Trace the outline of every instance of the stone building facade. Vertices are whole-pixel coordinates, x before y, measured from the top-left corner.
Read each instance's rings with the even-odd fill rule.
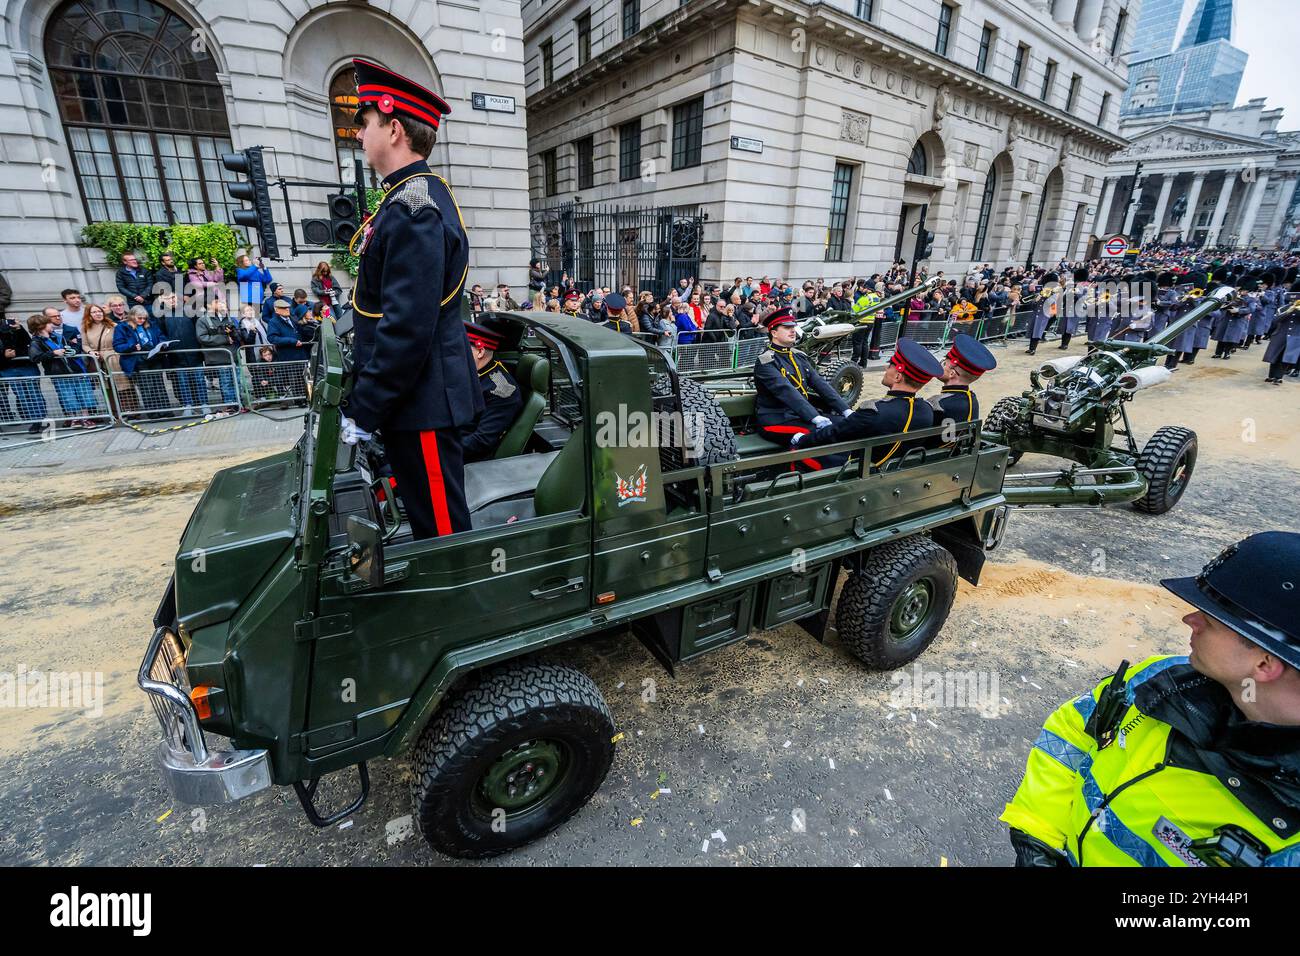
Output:
[[[1050,261],[1082,254],[1091,236],[1106,160],[1124,144],[1115,131],[1126,77],[1121,55],[1133,23],[1119,0],[973,0],[960,4],[926,0],[686,0],[526,0],[523,4],[534,252],[547,253],[549,239],[538,230],[539,210],[565,203],[576,216],[601,203],[702,208],[705,213],[703,277],[770,274],[796,278],[870,273],[899,256],[910,261],[919,219],[937,236],[931,266],[952,271],[976,262]]]
[[[8,0],[0,24],[0,100],[5,135],[0,140],[5,180],[0,196],[0,269],[15,289],[15,311],[51,304],[61,287],[75,286],[98,297],[114,288],[104,253],[76,245],[82,225],[100,219],[166,224],[226,219],[228,208],[218,152],[263,144],[273,174],[290,179],[339,180],[348,164],[347,109],[331,101],[347,84],[351,58],[360,55],[386,64],[437,91],[452,107],[430,161],[454,185],[472,242],[471,277],[478,282],[524,282],[528,241],[522,25],[518,0]],[[305,284],[320,253],[271,267],[286,285]],[[515,113],[472,108],[474,92],[514,99]],[[324,215],[323,192],[314,192],[315,203],[297,193],[299,215]],[[281,218],[278,238],[287,250],[287,225]]]
[[[1107,171],[1099,218],[1101,233],[1121,233],[1144,242],[1191,242],[1198,245],[1264,249],[1289,248],[1294,236],[1296,188],[1300,170],[1300,132],[1279,131],[1282,109],[1266,110],[1263,98],[1235,108],[1221,107],[1163,115],[1158,118],[1126,118],[1120,132],[1131,141],[1124,150],[1113,155]],[[1139,189],[1133,186],[1141,162]]]

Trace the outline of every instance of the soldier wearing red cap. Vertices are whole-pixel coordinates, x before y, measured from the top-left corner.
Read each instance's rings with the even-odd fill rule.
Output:
[[[464,490],[461,429],[471,425],[483,409],[480,389],[475,386],[475,367],[460,317],[460,296],[468,269],[469,245],[458,207],[446,182],[430,171],[427,162],[441,119],[451,109],[437,94],[377,64],[354,59],[358,98],[358,137],[370,165],[383,176],[384,198],[354,237],[350,250],[360,258],[351,300],[354,315],[353,382],[345,407],[344,440],[380,433],[414,539],[442,536],[471,528]]]
[[[930,404],[918,398],[917,393],[927,382],[942,375],[942,367],[936,358],[913,339],[899,339],[896,350],[885,370],[880,383],[888,389],[887,396],[864,405],[842,420],[822,426],[806,435],[795,435],[789,444],[800,449],[884,435],[900,435],[929,428],[934,425],[934,412]],[[896,455],[903,455],[911,448],[920,445],[921,441],[900,440],[874,447],[871,465],[879,468]],[[832,455],[822,458],[823,465],[835,466],[843,462],[844,455]]]
[[[970,422],[979,418],[979,402],[971,389],[972,383],[986,372],[996,367],[996,361],[989,349],[972,336],[961,332],[954,337],[953,344],[943,362],[941,379],[943,383],[941,393],[929,400],[934,412],[935,424],[940,425],[949,420],[956,422]]]
[[[478,373],[478,377],[485,408],[483,413],[473,425],[462,430],[462,438],[465,462],[477,462],[494,457],[504,435],[517,418],[522,407],[522,395],[515,379],[496,356],[507,330],[484,318],[480,324],[465,322],[465,330]]]
[[[804,436],[814,428],[832,424],[832,417],[849,413],[849,408],[837,391],[821,377],[810,357],[792,348],[798,336],[797,320],[790,308],[780,308],[762,319],[770,337],[770,347],[757,358],[754,369],[756,391],[755,412],[760,431],[767,438],[784,446],[789,445],[792,435]],[[819,468],[818,464],[810,459],[808,467]]]

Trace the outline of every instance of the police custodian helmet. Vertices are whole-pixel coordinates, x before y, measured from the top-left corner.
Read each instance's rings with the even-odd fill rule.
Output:
[[[1300,669],[1300,533],[1271,531],[1252,535],[1226,549],[1194,577],[1164,579],[1160,583],[1173,593],[1292,666]]]

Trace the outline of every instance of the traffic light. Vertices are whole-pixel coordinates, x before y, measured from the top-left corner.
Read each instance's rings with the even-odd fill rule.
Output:
[[[935,238],[935,234],[931,231],[922,228],[918,231],[914,259],[915,261],[928,260],[932,255]]]
[[[232,198],[252,204],[252,209],[242,209],[234,211],[233,216],[236,225],[252,228],[256,231],[262,255],[267,258],[279,260],[279,250],[273,218],[273,211],[262,153],[262,147],[254,146],[237,153],[222,154],[221,160],[226,169],[248,177],[248,182],[227,184],[227,190]]]
[[[330,217],[331,231],[334,243],[346,248],[359,226],[355,196],[344,193],[330,194],[327,198]]]

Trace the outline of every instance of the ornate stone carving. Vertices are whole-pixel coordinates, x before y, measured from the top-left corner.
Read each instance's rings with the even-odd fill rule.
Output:
[[[977,166],[979,149],[976,143],[968,142],[964,144],[963,155],[963,163],[968,168],[973,169]]]
[[[869,133],[870,119],[868,115],[846,109],[842,111],[842,119],[839,139],[861,145],[866,145]]]
[[[950,111],[952,106],[952,95],[947,84],[943,84],[936,90],[934,102],[932,128],[937,132],[943,127],[943,121]]]

